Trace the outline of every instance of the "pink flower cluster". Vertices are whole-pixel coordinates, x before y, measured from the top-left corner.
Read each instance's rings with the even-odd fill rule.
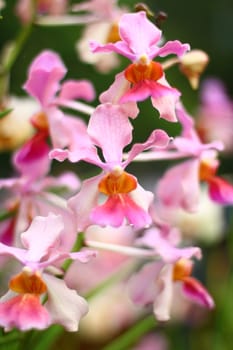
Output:
[[[0,325],[8,331],[15,327],[24,331],[32,328],[43,329],[52,324],[61,324],[69,331],[77,331],[80,319],[89,311],[87,301],[69,286],[63,264],[69,259],[75,260],[72,278],[78,280],[82,273],[82,264],[86,263],[84,271],[88,271],[89,259],[94,279],[104,273],[98,260],[97,249],[117,253],[140,261],[140,267],[128,276],[127,286],[129,295],[136,304],[146,306],[151,305],[157,321],[169,320],[172,303],[176,297],[174,286],[179,284],[184,295],[193,302],[209,309],[214,308],[214,301],[206,289],[192,273],[194,261],[202,256],[200,247],[188,246],[182,236],[182,232],[164,215],[160,217],[160,212],[181,209],[190,212],[198,211],[202,187],[207,185],[209,197],[220,205],[233,205],[233,186],[217,174],[219,164],[218,153],[224,149],[221,139],[203,143],[197,132],[194,120],[186,111],[182,104],[180,91],[168,83],[162,61],[170,54],[180,58],[189,50],[189,45],[181,43],[177,40],[161,44],[162,32],[148,19],[145,11],[121,14],[119,22],[119,41],[103,43],[90,41],[91,55],[113,53],[124,56],[130,61],[128,66],[117,74],[112,85],[98,97],[100,102],[95,108],[89,104],[96,96],[91,82],[84,80],[64,80],[66,68],[59,55],[53,51],[45,50],[36,57],[29,68],[24,90],[40,104],[39,111],[30,118],[35,131],[32,138],[14,153],[12,160],[17,176],[0,180],[0,187],[7,192],[7,199],[4,203],[4,209],[8,214],[0,227],[0,252],[2,267],[9,258],[15,258],[23,267],[10,278],[8,291],[0,298]],[[149,98],[161,117],[169,122],[178,122],[181,127],[181,134],[171,138],[164,129],[153,129],[147,139],[140,143],[134,141],[134,118],[149,118],[140,114],[140,102]],[[156,181],[154,190],[145,188],[129,169],[133,162],[160,161],[179,160],[176,164],[169,167]],[[65,172],[57,176],[50,175],[53,160],[75,163],[84,162],[92,165],[98,174],[81,180],[72,172]],[[82,234],[85,240],[79,251],[72,251],[76,241]],[[88,232],[101,234],[109,231],[109,240],[97,239]],[[111,240],[112,230],[119,231],[120,242]],[[81,116],[84,113],[89,116],[87,124]],[[105,266],[103,270],[113,270],[111,266]],[[112,264],[121,264],[121,259]]]

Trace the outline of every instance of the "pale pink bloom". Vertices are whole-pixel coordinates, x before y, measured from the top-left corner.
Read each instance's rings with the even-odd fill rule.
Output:
[[[66,115],[57,107],[62,106],[77,109],[82,112],[89,114],[92,112],[93,108],[85,105],[80,102],[73,100],[78,99],[82,99],[89,101],[93,99],[95,94],[91,83],[85,80],[70,80],[64,81],[61,85],[61,81],[64,77],[66,73],[66,69],[59,55],[54,52],[49,50],[45,50],[34,59],[29,69],[28,78],[23,88],[41,104],[41,110],[31,118],[33,125],[40,130],[49,132],[52,142],[55,147],[60,147],[71,146],[74,139],[75,139],[74,134],[78,137],[79,133],[81,138],[86,132],[86,124],[79,118]]]
[[[67,4],[68,0],[36,0],[36,11],[38,15],[42,15],[49,14],[55,16],[60,15],[65,13],[67,9]],[[33,19],[34,11],[34,5],[31,0],[18,0],[16,7],[16,13],[18,17],[19,17],[23,24],[27,24],[29,22]]]
[[[216,141],[206,144],[202,143],[194,127],[193,121],[180,105],[177,109],[177,114],[183,128],[181,136],[176,137],[171,144],[170,154],[172,158],[190,158],[168,169],[159,181],[157,185],[156,192],[158,199],[165,205],[169,207],[180,207],[188,211],[195,211],[198,209],[200,193],[200,181],[204,181],[208,186],[210,198],[215,201],[221,204],[230,205],[233,203],[233,187],[225,180],[215,175],[219,165],[217,157],[218,153],[223,147],[221,141]],[[169,159],[169,154],[164,155]]]
[[[10,214],[12,211],[12,220],[9,227],[1,227],[1,238],[5,241],[11,242],[17,240],[18,232],[25,230],[36,215],[45,215],[50,211],[62,215],[63,219],[66,223],[66,227],[69,228],[69,234],[62,235],[64,247],[71,248],[76,238],[75,221],[72,213],[67,207],[65,199],[51,192],[52,189],[64,189],[64,193],[74,194],[80,186],[80,181],[76,175],[71,172],[66,172],[56,177],[46,175],[50,169],[50,161],[48,157],[49,146],[46,141],[46,134],[38,133],[13,155],[13,164],[19,175],[15,177],[0,180],[0,188],[7,190],[7,202],[4,203],[5,208]]]
[[[81,160],[94,164],[104,170],[101,174],[84,181],[80,192],[75,196],[69,200],[69,206],[76,212],[77,220],[78,230],[82,230],[91,224],[98,224],[102,226],[109,225],[117,227],[122,225],[125,218],[137,227],[143,227],[151,222],[148,209],[153,197],[151,192],[146,191],[137,183],[137,179],[132,175],[127,173],[125,169],[130,162],[141,152],[152,147],[162,148],[167,146],[169,139],[168,135],[162,130],[154,130],[146,142],[141,144],[133,144],[127,160],[123,161],[123,150],[132,140],[132,126],[129,120],[126,116],[120,105],[114,105],[110,103],[106,103],[97,107],[90,119],[88,127],[88,133],[92,143],[91,147],[78,148],[73,151],[56,149],[51,152],[51,157],[56,159],[62,161],[66,158],[73,162]],[[107,196],[107,200],[103,205],[98,205],[98,200],[101,194]],[[98,156],[97,147],[101,150],[104,161]]]
[[[165,264],[161,262],[151,262],[144,265],[139,272],[132,276],[129,281],[129,292],[132,299],[136,304],[145,306],[153,303],[153,312],[158,321],[166,321],[170,319],[170,314],[172,303],[176,301],[173,299],[175,284],[178,283],[182,285],[182,291],[186,297],[195,303],[203,307],[210,309],[214,308],[214,301],[205,288],[198,280],[191,276],[192,266],[192,261],[182,258],[172,264]]]
[[[178,41],[170,41],[160,48],[158,45],[161,38],[161,31],[147,19],[145,11],[132,14],[123,14],[119,23],[119,32],[121,40],[101,45],[93,41],[91,43],[91,49],[94,53],[105,52],[115,52],[124,56],[133,62],[124,72],[125,79],[128,84],[128,89],[121,97],[120,102],[141,101],[151,96],[153,105],[160,113],[161,117],[171,121],[176,121],[175,109],[175,105],[178,100],[180,93],[174,88],[170,87],[165,78],[161,64],[152,60],[157,56],[164,57],[170,54],[181,56],[189,49],[189,44],[182,44]]]
[[[118,65],[119,65],[119,60],[117,56],[114,52],[107,54],[99,53],[95,55],[90,51],[89,44],[89,40],[95,40],[104,44],[110,41],[115,41],[119,40],[118,25],[119,20],[122,14],[126,12],[127,8],[120,8],[115,0],[94,0],[90,1],[86,1],[76,5],[72,8],[76,11],[87,11],[88,14],[84,15],[86,19],[86,24],[81,37],[77,43],[76,48],[80,59],[84,62],[95,65],[98,70],[104,73],[106,73]]]
[[[88,227],[85,233],[85,241],[88,247],[89,241],[94,242],[98,242],[101,248],[101,243],[104,243],[104,246],[108,245],[119,246],[119,252],[107,250],[108,249],[99,249],[96,258],[91,260],[89,263],[84,265],[78,261],[74,261],[66,273],[65,280],[68,286],[80,291],[83,294],[89,292],[103,282],[122,269],[127,270],[127,262],[132,261],[132,258],[126,254],[122,254],[120,247],[131,247],[134,243],[135,233],[132,227],[128,225],[122,226],[120,228],[108,227],[100,227],[96,225],[93,225]],[[80,269],[82,270],[82,274],[76,274]]]
[[[200,198],[198,210],[197,212],[189,212],[179,207],[170,207],[166,206],[161,203],[156,203],[154,210],[161,220],[174,226],[178,228],[181,232],[182,237],[189,242],[201,242],[209,245],[215,242],[219,242],[223,237],[225,230],[224,208],[217,203],[210,199],[207,188],[202,186],[201,187]],[[203,231],[203,227],[205,228]]]
[[[89,251],[77,252],[73,253],[63,250],[60,240],[61,233],[64,228],[64,224],[61,216],[50,214],[46,217],[39,217],[34,218],[28,230],[22,233],[21,237],[23,248],[10,247],[0,243],[0,255],[5,255],[13,257],[19,261],[23,266],[21,272],[17,275],[12,277],[9,284],[9,291],[0,299],[0,325],[8,331],[15,327],[25,331],[32,328],[43,329],[54,323],[61,324],[69,331],[77,331],[80,319],[87,313],[88,309],[87,302],[74,291],[68,288],[64,281],[51,274],[48,269],[52,267],[57,261],[63,261],[68,258],[74,259],[78,259],[83,262],[87,262],[96,253]],[[42,305],[42,298],[47,294],[47,301]]]
[[[201,101],[196,113],[197,123],[197,129],[201,139],[205,142],[210,142],[216,139],[221,140],[224,145],[224,152],[233,152],[233,102],[228,95],[225,87],[221,81],[213,78],[209,78],[204,81],[201,87],[200,95]]]
[[[168,343],[165,337],[160,334],[152,333],[151,334],[145,335],[141,340],[132,350],[165,350],[169,349],[168,344]]]
[[[129,292],[132,299],[136,304],[143,305],[153,304],[154,314],[158,320],[164,321],[170,319],[170,311],[173,298],[175,283],[181,283],[184,293],[188,298],[197,303],[208,308],[212,308],[214,304],[212,299],[206,290],[196,279],[191,276],[193,264],[191,260],[193,257],[200,259],[202,255],[199,247],[186,247],[181,245],[181,235],[178,229],[169,225],[167,221],[162,221],[159,216],[157,217],[157,212],[151,214],[156,226],[145,231],[144,235],[136,240],[136,244],[154,251],[154,260],[162,259],[162,261],[151,262],[147,263],[129,279]]]
[[[145,246],[153,250],[155,257],[160,257],[163,262],[169,263],[173,263],[177,261],[182,258],[189,259],[194,256],[200,259],[201,257],[201,252],[200,248],[196,247],[179,247],[180,242],[178,239],[179,232],[175,232],[178,229],[169,227],[169,225],[165,224],[159,228],[153,227],[145,231],[144,235],[140,238],[135,241],[136,245]],[[176,244],[173,243],[175,239]]]

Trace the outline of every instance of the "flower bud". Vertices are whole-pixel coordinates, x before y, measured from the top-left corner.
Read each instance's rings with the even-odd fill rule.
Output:
[[[192,88],[197,89],[199,85],[199,82],[200,76],[206,67],[209,61],[209,57],[204,51],[198,50],[191,50],[191,51],[185,54],[180,60],[180,69],[181,71],[188,79]]]

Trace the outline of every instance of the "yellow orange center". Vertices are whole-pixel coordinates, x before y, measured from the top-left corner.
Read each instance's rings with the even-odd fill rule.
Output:
[[[9,288],[13,291],[20,294],[34,294],[39,295],[44,293],[48,290],[45,283],[38,272],[36,273],[24,270],[22,272],[16,275],[11,279],[9,284]]]
[[[151,61],[147,64],[139,63],[134,63],[128,66],[128,67],[125,71],[125,78],[130,82],[133,84],[136,84],[145,80],[156,81],[161,78],[163,74],[163,70],[161,64],[157,62]]]
[[[106,43],[114,43],[121,40],[119,33],[119,27],[118,23],[113,23],[110,29],[106,39]]]
[[[175,264],[173,268],[173,280],[176,281],[183,281],[188,277],[191,275],[192,271],[193,264],[192,261],[187,259],[181,258]]]
[[[46,114],[42,111],[37,113],[32,116],[31,121],[34,126],[35,127],[39,130],[43,131],[47,131],[49,127],[48,122],[48,120]]]
[[[215,176],[218,165],[218,163],[216,162],[211,162],[206,160],[202,160],[204,161],[201,161],[199,171],[199,177],[201,181],[206,181],[210,180],[213,176]]]
[[[124,193],[128,193],[134,190],[137,186],[137,182],[134,176],[123,171],[122,173],[118,174],[113,173],[109,173],[105,176],[103,177],[98,186],[100,192],[105,194],[108,195],[120,194]]]

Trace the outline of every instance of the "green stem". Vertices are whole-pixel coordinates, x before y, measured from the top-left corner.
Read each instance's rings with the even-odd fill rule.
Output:
[[[19,342],[22,338],[22,334],[18,333],[20,332],[13,331],[12,333],[6,334],[2,336],[1,335],[0,342],[0,347],[2,346],[6,346],[10,343],[15,342]]]
[[[4,211],[0,212],[0,222],[8,219],[9,218],[14,217],[17,212],[17,210],[12,210],[10,211]]]
[[[135,262],[130,262],[132,261],[128,262],[127,262],[120,267],[117,271],[100,283],[95,287],[88,292],[85,296],[86,299],[89,300],[94,297],[101,292],[112,285],[117,283],[121,281],[129,275],[135,268]]]
[[[13,45],[7,58],[6,62],[3,66],[3,72],[4,74],[9,73],[13,65],[22,49],[27,39],[28,38],[32,28],[32,23],[29,24],[23,27],[19,35]]]
[[[72,249],[72,252],[76,252],[81,251],[79,250],[83,247],[84,241],[84,237],[83,233],[79,233],[77,237],[76,241]],[[62,268],[65,274],[69,268],[73,261],[72,259],[67,259],[63,264]]]
[[[9,74],[11,70],[11,69],[18,57],[24,46],[24,45],[28,38],[31,32],[35,18],[36,14],[36,4],[35,0],[33,0],[34,8],[33,15],[31,21],[26,25],[22,27],[16,39],[15,40],[6,51],[5,55],[3,55],[2,61],[0,65],[0,103],[4,103],[4,97],[7,95],[9,87]]]
[[[142,319],[123,334],[121,335],[117,338],[111,343],[103,348],[102,350],[123,350],[132,349],[132,345],[133,345],[146,333],[154,328],[156,324],[155,319],[153,315],[151,315],[147,317],[143,319]]]

